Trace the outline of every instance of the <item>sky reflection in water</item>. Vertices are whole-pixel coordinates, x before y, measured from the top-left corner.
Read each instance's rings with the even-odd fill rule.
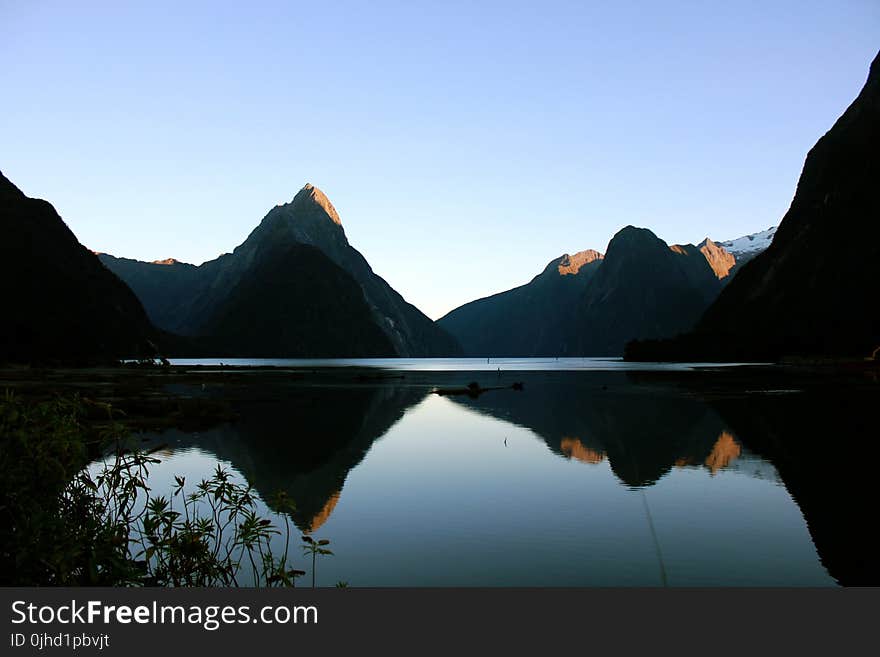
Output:
[[[351,391],[330,388],[308,392],[315,397],[305,406],[290,405],[281,394],[274,404],[283,424],[263,405],[260,422],[244,420],[197,435],[168,431],[160,437],[172,450],[151,475],[155,492],[169,489],[173,474],[185,474],[192,484],[211,473],[218,460],[252,483],[265,500],[283,487],[299,505],[294,517],[299,528],[331,540],[335,555],[318,562],[318,585],[346,581],[353,586],[571,586],[835,585],[816,553],[801,512],[782,483],[773,465],[745,449],[732,431],[705,404],[676,394],[659,394],[613,383],[603,396],[577,386],[566,395],[550,386],[543,395],[497,391],[476,400],[440,397],[425,390],[377,386]],[[321,435],[324,404],[340,413],[359,414],[351,428],[337,426]],[[302,458],[298,435],[332,444],[326,451]],[[292,549],[299,555],[299,532],[294,529]]]

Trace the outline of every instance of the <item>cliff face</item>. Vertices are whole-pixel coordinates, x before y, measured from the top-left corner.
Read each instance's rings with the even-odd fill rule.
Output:
[[[732,275],[737,263],[737,258],[723,247],[715,243],[707,237],[698,247],[718,279],[723,281]]]
[[[153,355],[156,333],[138,299],[122,281],[104,267],[94,254],[81,245],[49,202],[27,197],[0,173],[0,296],[3,300],[3,319],[0,323],[0,362],[66,364],[90,364]]]
[[[702,318],[693,333],[673,342],[633,344],[628,350],[629,359],[771,359],[789,355],[868,356],[880,343],[880,237],[880,54],[872,64],[867,82],[854,102],[808,153],[793,201],[768,248],[744,265]]]

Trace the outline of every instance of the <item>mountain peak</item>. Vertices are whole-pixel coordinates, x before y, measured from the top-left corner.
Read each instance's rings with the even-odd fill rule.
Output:
[[[705,258],[719,280],[723,280],[729,275],[736,265],[736,259],[735,255],[720,245],[714,242],[707,236],[700,244],[698,248]]]
[[[616,233],[610,241],[606,250],[606,259],[613,256],[619,256],[618,251],[623,252],[630,252],[634,249],[642,250],[656,248],[668,248],[667,244],[657,237],[653,232],[648,229],[628,225]]]
[[[335,208],[326,195],[318,188],[310,183],[306,183],[302,189],[297,193],[292,202],[294,206],[301,205],[307,203],[315,205],[322,209],[334,223],[341,226],[342,222]]]
[[[4,197],[20,199],[26,196],[9,180],[0,171],[0,198]]]
[[[560,275],[576,275],[583,266],[597,260],[602,259],[602,254],[592,249],[589,249],[572,255],[566,254],[558,261],[557,270]]]
[[[692,255],[699,252],[699,248],[691,244],[674,244],[669,246],[670,250],[680,255]]]

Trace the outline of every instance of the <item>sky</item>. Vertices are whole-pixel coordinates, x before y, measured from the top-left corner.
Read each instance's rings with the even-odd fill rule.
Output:
[[[603,251],[616,231],[629,224],[647,227],[671,244],[735,238],[777,224],[790,204],[805,155],[857,95],[880,45],[880,3],[875,0],[596,2],[417,2],[67,2],[0,0],[0,170],[28,195],[50,200],[83,244],[96,251],[145,260],[173,258],[198,264],[237,247],[273,206],[290,200],[307,181],[321,188],[335,204],[350,242],[395,289],[435,320],[462,303],[527,282],[556,256],[591,248]]]

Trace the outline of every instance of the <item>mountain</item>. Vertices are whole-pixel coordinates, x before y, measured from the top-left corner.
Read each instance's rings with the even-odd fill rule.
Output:
[[[117,258],[105,253],[96,254],[103,264],[128,284],[140,300],[150,319],[154,324],[173,332],[180,332],[182,319],[188,312],[187,306],[201,283],[198,268],[194,265],[180,262],[171,258],[147,263],[125,258]]]
[[[616,234],[609,243],[604,260],[584,290],[572,327],[573,353],[578,355],[617,356],[622,354],[624,345],[632,339],[673,336],[690,329],[719,292],[722,285],[703,253],[693,245],[671,247],[647,229],[628,226]]]
[[[550,262],[541,274],[525,285],[463,305],[437,321],[460,341],[468,355],[485,357],[580,356],[619,356],[626,342],[638,336],[668,337],[690,329],[726,283],[735,264],[734,256],[707,238],[701,245],[668,245],[646,229],[628,226],[613,237],[604,256],[595,251],[584,251],[572,256],[565,255]]]
[[[0,293],[4,306],[3,320],[0,324],[0,362],[43,364],[88,364],[108,362],[127,357],[153,356],[156,348],[151,345],[157,335],[138,299],[122,281],[104,267],[94,254],[81,245],[50,203],[26,196],[0,172]]]
[[[880,348],[880,226],[880,185],[880,52],[872,63],[866,84],[854,102],[808,153],[793,200],[768,248],[746,263],[702,318],[693,332],[676,340],[633,344],[627,349],[627,357],[634,360],[655,359],[767,360],[790,356],[867,357]]]
[[[262,266],[260,259],[269,253],[277,255],[276,247],[303,245],[311,247],[356,282],[368,310],[369,319],[384,335],[387,348],[382,354],[374,352],[378,342],[370,338],[360,346],[372,345],[361,354],[410,357],[459,355],[462,351],[456,341],[416,308],[407,302],[380,277],[374,273],[364,257],[348,243],[339,214],[324,193],[308,183],[295,196],[291,202],[273,207],[241,245],[233,251],[197,267],[175,262],[170,265],[132,261],[101,255],[103,262],[128,283],[143,302],[149,314],[161,328],[189,336],[209,336],[217,327],[217,316],[221,308],[228,308],[228,296],[246,278],[249,285],[260,286],[254,279],[254,271],[267,275],[302,276],[302,281],[272,282],[271,289],[278,293],[295,288],[302,304],[329,309],[328,299],[319,299],[319,294],[331,294],[329,280],[341,284],[340,298],[350,298],[350,291],[335,270],[328,280],[317,282],[321,274],[330,271],[326,263],[309,251],[295,248],[287,253],[292,257],[308,253],[308,263],[318,267],[314,273],[303,265],[284,266],[275,261],[271,267]],[[286,300],[260,295],[266,311]],[[361,339],[352,325],[347,329],[354,343]],[[267,327],[265,336],[268,344],[274,337]],[[354,355],[357,350],[347,349],[339,354]],[[313,288],[310,294],[306,281],[312,281]],[[238,355],[242,349],[236,348],[230,355]],[[325,318],[328,325],[337,315]],[[353,315],[360,316],[360,310],[353,309]]]
[[[459,340],[468,356],[494,357],[507,356],[533,357],[538,356],[555,356],[565,352],[565,340],[579,299],[586,285],[599,266],[603,256],[596,251],[588,250],[571,255],[566,254],[551,261],[540,274],[525,285],[463,305],[438,320],[438,324]]]
[[[270,251],[260,256],[219,304],[205,325],[205,333],[213,338],[223,352],[231,352],[244,357],[364,357],[393,355],[394,349],[388,337],[374,321],[361,289],[351,276],[316,248],[302,244],[270,245]]]
[[[771,227],[766,230],[744,236],[736,239],[719,242],[718,245],[722,247],[732,254],[738,262],[742,263],[756,256],[767,249],[771,243],[776,233],[777,227]]]

